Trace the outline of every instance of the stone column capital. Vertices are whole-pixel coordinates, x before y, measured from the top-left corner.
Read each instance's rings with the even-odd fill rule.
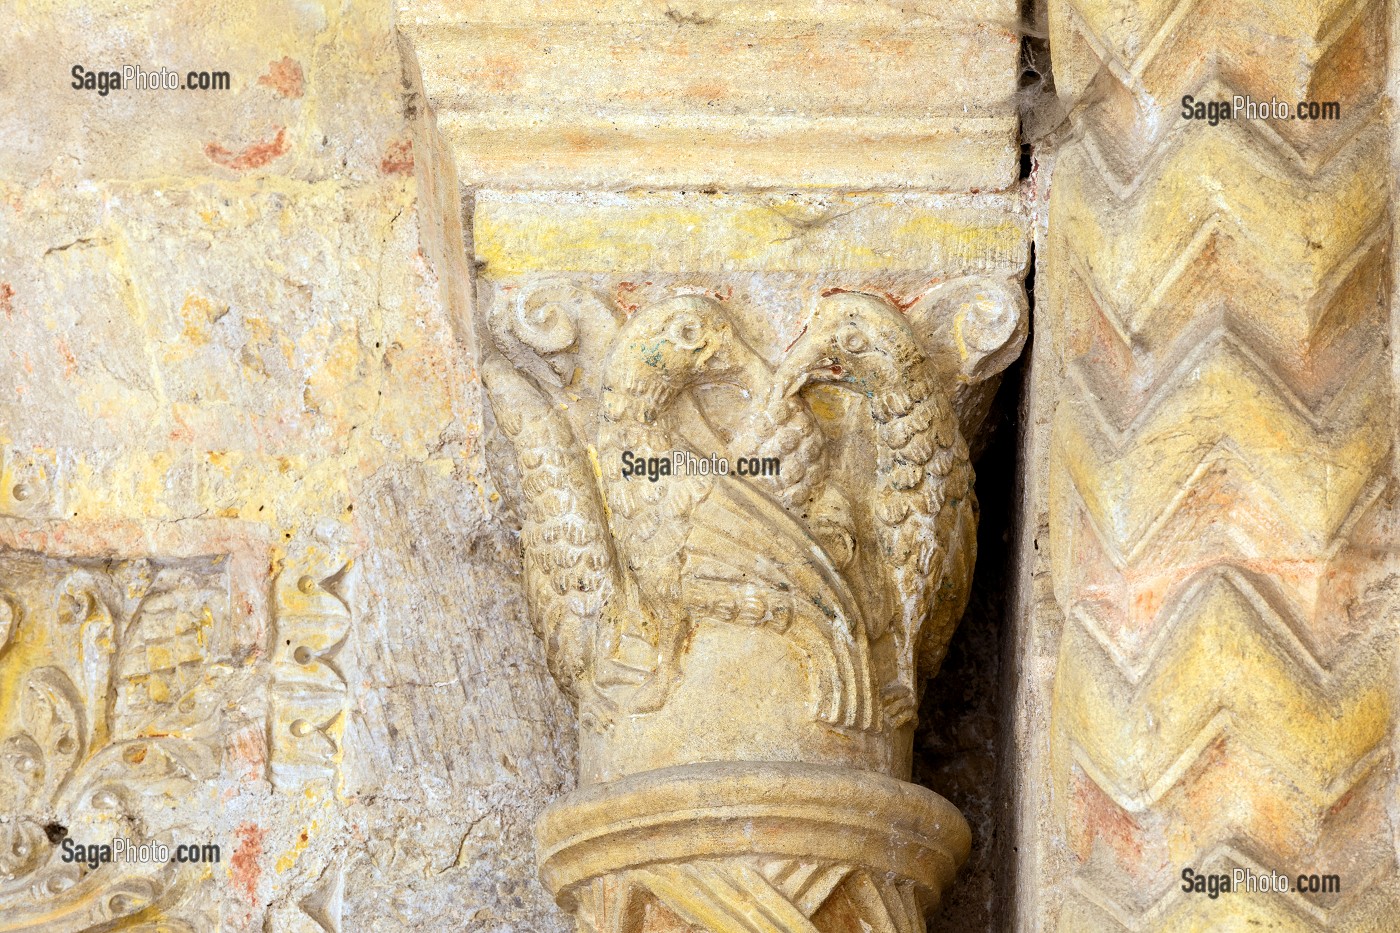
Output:
[[[579,790],[549,806],[537,828],[543,882],[588,932],[665,933],[698,930],[920,933],[971,848],[968,826],[953,805],[909,781],[922,683],[937,671],[969,596],[979,515],[971,467],[999,378],[1026,341],[1030,224],[1017,185],[1019,8],[1013,0],[951,0],[930,11],[844,0],[453,4],[404,0],[398,19],[422,70],[423,88],[468,195],[481,371],[498,428],[516,455],[501,492],[520,514],[524,585],[552,673],[579,712]]]

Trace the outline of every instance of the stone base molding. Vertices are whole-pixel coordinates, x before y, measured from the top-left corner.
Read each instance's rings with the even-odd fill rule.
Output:
[[[926,788],[853,769],[818,765],[730,762],[687,765],[652,771],[578,791],[549,805],[538,825],[538,857],[542,879],[561,904],[576,914],[582,929],[599,933],[662,933],[697,929],[751,933],[810,933],[865,929],[887,933],[923,933],[925,911],[935,908],[971,849],[970,829],[955,807]]]

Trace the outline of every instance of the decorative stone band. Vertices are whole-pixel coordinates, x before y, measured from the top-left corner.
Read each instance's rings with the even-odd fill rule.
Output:
[[[946,0],[919,10],[861,0],[480,0],[469,3],[397,0],[399,27],[414,49],[426,94],[463,185],[502,188],[846,188],[909,187],[958,191],[1005,188],[1016,179],[1019,6],[1012,0]]]
[[[795,763],[724,762],[687,765],[648,772],[580,790],[549,805],[536,827],[541,879],[562,907],[577,915],[582,930],[634,933],[688,930],[823,933],[869,930],[922,933],[924,913],[935,908],[970,850],[970,828],[954,806],[930,790],[875,773],[846,768]]]

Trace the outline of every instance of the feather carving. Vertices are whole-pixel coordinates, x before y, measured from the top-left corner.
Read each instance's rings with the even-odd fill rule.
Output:
[[[790,395],[810,384],[828,383],[865,396],[876,439],[876,475],[868,503],[875,520],[874,538],[892,609],[897,658],[896,678],[884,690],[887,717],[893,727],[912,721],[917,710],[919,679],[935,674],[966,604],[976,545],[977,504],[972,487],[973,472],[952,404],[939,385],[937,374],[903,317],[884,300],[862,294],[840,293],[824,298],[779,371],[779,381]]]

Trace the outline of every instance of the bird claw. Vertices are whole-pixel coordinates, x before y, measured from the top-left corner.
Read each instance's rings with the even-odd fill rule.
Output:
[[[886,688],[882,696],[886,723],[891,730],[899,728],[917,718],[918,705],[912,689],[906,685],[896,684]]]
[[[631,693],[625,704],[628,713],[634,714],[654,712],[662,707],[670,696],[678,675],[673,666],[662,664],[655,673]]]

